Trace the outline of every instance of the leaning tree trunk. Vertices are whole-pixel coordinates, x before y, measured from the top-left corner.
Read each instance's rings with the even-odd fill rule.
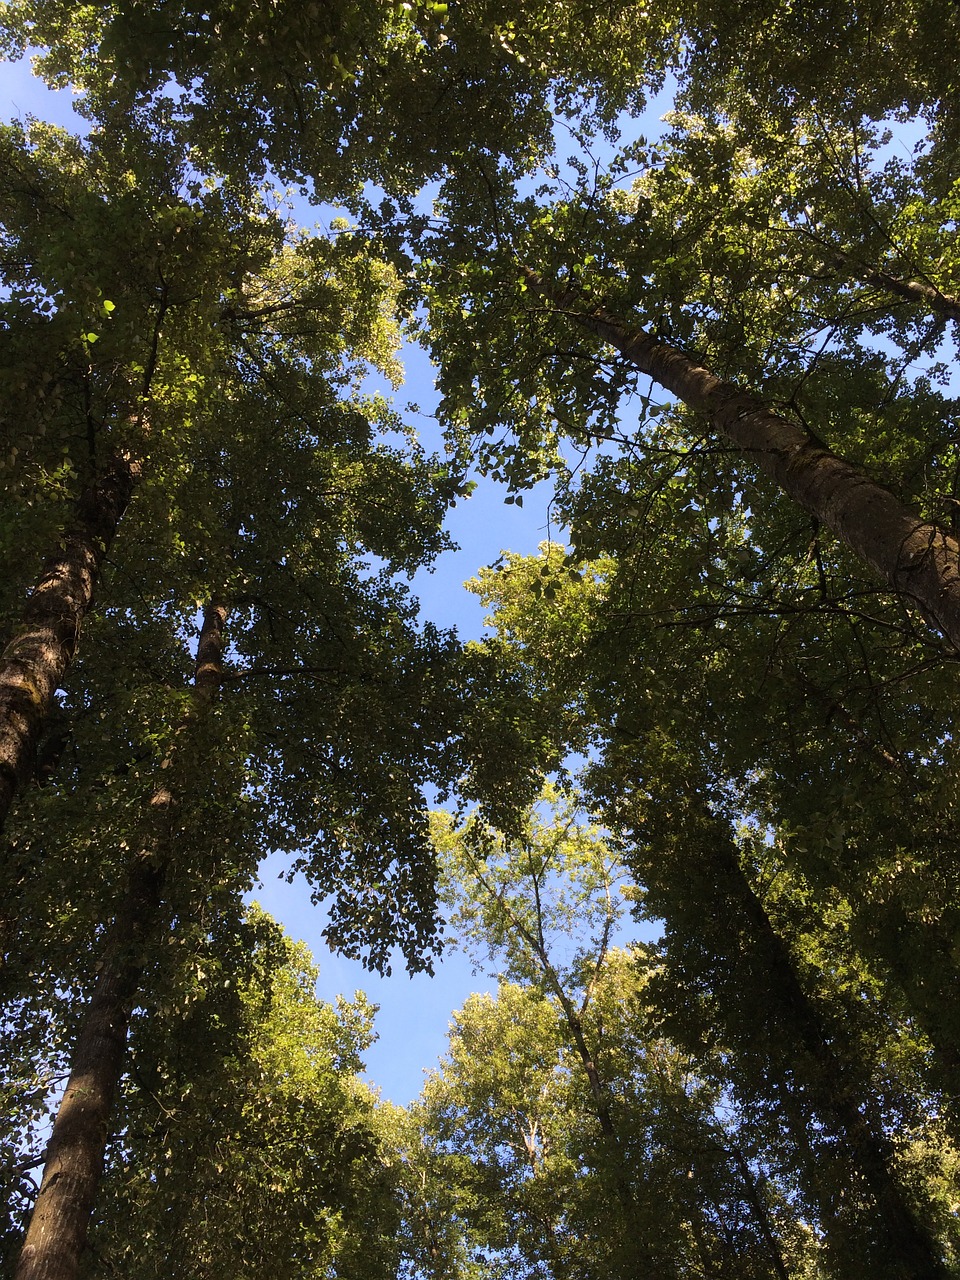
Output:
[[[580,1015],[563,987],[555,970],[544,954],[543,962],[560,1002],[565,1021],[590,1090],[594,1113],[613,1167],[615,1191],[622,1211],[626,1237],[626,1257],[639,1280],[665,1280],[665,1276],[675,1274],[674,1268],[665,1273],[662,1259],[658,1260],[640,1225],[637,1201],[630,1182],[622,1139],[610,1106],[610,1094],[599,1072],[595,1055],[587,1044]]]
[[[960,651],[960,543],[935,524],[923,520],[859,468],[839,457],[802,427],[776,413],[759,398],[701,366],[678,349],[620,321],[598,306],[591,306],[575,293],[550,284],[529,268],[524,272],[530,286],[562,312],[618,349],[628,361],[690,407],[706,415],[714,429],[742,451],[789,496],[814,515],[904,598],[914,603],[931,623]]]
[[[82,1020],[66,1091],[59,1107],[47,1149],[41,1185],[13,1280],[76,1280],[102,1173],[112,1111],[122,1072],[130,1014],[141,983],[145,955],[160,920],[164,886],[169,860],[169,833],[165,831],[139,853],[130,871],[126,895],[110,930],[93,996]],[[222,679],[222,658],[227,608],[215,601],[205,611],[195,666],[192,714],[206,710],[214,700]],[[168,784],[156,788],[150,802],[152,822],[167,827],[176,807],[176,798]]]
[[[40,580],[26,603],[18,631],[0,657],[0,827],[5,821],[14,798],[32,773],[38,741],[52,706],[55,692],[76,652],[82,623],[92,604],[102,564],[140,477],[140,465],[129,453],[118,453],[81,495],[73,523],[64,538],[62,547],[46,561]]]
[[[909,302],[921,305],[942,320],[960,321],[960,298],[944,293],[935,286],[921,280],[900,278],[882,270],[861,263],[852,255],[837,251],[835,256],[838,264],[851,272],[859,279],[893,294]]]
[[[781,1100],[785,1117],[801,1143],[807,1139],[811,1156],[799,1173],[809,1195],[821,1208],[828,1243],[838,1256],[898,1280],[948,1280],[940,1249],[895,1172],[893,1147],[877,1119],[870,1115],[872,1093],[868,1075],[845,1050],[800,981],[790,949],[775,928],[741,866],[737,850],[723,822],[708,813],[692,783],[688,806],[674,805],[648,828],[657,861],[641,879],[647,884],[649,908],[665,916],[669,931],[677,882],[684,884],[684,905],[698,936],[690,939],[692,970],[685,979],[682,952],[671,962],[668,943],[666,973],[678,962],[676,999],[683,1000],[689,982],[699,989],[709,985],[716,1001],[715,1032],[736,1055],[765,1064],[764,1071]],[[859,1185],[863,1199],[859,1207],[835,1203],[838,1186],[843,1199]],[[707,952],[723,957],[718,967],[702,968]]]
[[[773,1270],[778,1280],[790,1280],[768,1207],[747,1160],[736,1146],[724,1143],[723,1148],[731,1157],[739,1174],[745,1197],[764,1243]]]
[[[868,1116],[869,1085],[842,1054],[800,981],[791,955],[750,884],[729,841],[718,842],[714,852],[718,875],[728,897],[731,913],[748,922],[742,937],[752,952],[757,971],[765,974],[770,1016],[786,1033],[785,1040],[792,1051],[784,1062],[771,1065],[785,1083],[793,1074],[802,1088],[809,1087],[809,1102],[821,1121],[838,1137],[840,1148],[860,1177],[876,1207],[877,1236],[893,1266],[893,1274],[916,1280],[948,1277],[937,1245],[918,1216],[894,1170],[894,1148],[884,1133]]]

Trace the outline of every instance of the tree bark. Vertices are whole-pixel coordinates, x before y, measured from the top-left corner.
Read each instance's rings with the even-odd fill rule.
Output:
[[[942,292],[934,286],[919,280],[905,280],[884,271],[864,265],[848,254],[838,253],[837,260],[843,267],[852,270],[857,277],[866,283],[875,285],[908,301],[924,305],[930,311],[942,319],[960,321],[960,299]]]
[[[161,918],[164,885],[170,858],[168,831],[154,837],[138,855],[130,871],[126,895],[109,932],[96,986],[79,1031],[69,1081],[57,1114],[47,1151],[41,1185],[13,1280],[76,1280],[102,1173],[112,1111],[121,1076],[131,1010],[141,984],[145,955]],[[226,605],[216,600],[205,611],[194,671],[193,712],[202,711],[211,705],[221,684]],[[163,782],[155,790],[150,802],[151,822],[164,825],[177,805],[172,787]],[[172,752],[163,763],[169,768]]]
[[[84,1016],[74,1052],[70,1077],[57,1114],[46,1154],[41,1184],[15,1274],[15,1280],[72,1280],[76,1276],[102,1173],[110,1119],[124,1056],[130,1011],[142,964],[142,946],[152,930],[159,909],[163,877],[163,871],[142,855],[130,875],[127,893],[111,929],[93,996]]]
[[[4,824],[14,798],[32,774],[37,745],[56,690],[76,652],[82,623],[92,604],[103,561],[140,477],[140,464],[127,453],[115,455],[107,468],[91,482],[80,498],[73,523],[66,535],[61,549],[46,561],[40,580],[27,602],[19,631],[0,657],[0,827]]]
[[[530,287],[583,327],[617,348],[628,361],[694,410],[705,413],[714,429],[755,461],[758,467],[794,500],[816,517],[903,597],[916,605],[926,618],[960,652],[960,544],[937,525],[923,520],[859,468],[839,457],[799,425],[778,414],[757,397],[732,383],[721,379],[677,349],[619,321],[600,306],[585,306],[577,294],[545,282],[535,271],[524,270]]]

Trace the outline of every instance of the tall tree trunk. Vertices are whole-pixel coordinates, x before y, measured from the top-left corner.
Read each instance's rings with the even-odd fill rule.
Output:
[[[76,1276],[100,1180],[113,1105],[124,1056],[129,1015],[142,966],[142,948],[156,921],[161,899],[163,871],[144,855],[130,871],[128,889],[109,934],[94,992],[84,1016],[74,1051],[69,1081],[57,1113],[46,1154],[42,1181],[15,1274],[15,1280],[71,1280]]]
[[[561,983],[552,965],[544,958],[545,968],[560,1001],[565,1021],[590,1089],[594,1112],[613,1170],[615,1191],[621,1207],[627,1236],[627,1255],[633,1262],[638,1276],[660,1279],[675,1271],[664,1272],[662,1260],[658,1263],[640,1225],[638,1207],[630,1181],[621,1135],[611,1111],[609,1092],[600,1074],[595,1057],[587,1043],[581,1018]]]
[[[843,460],[799,425],[779,415],[757,397],[721,379],[677,349],[613,317],[600,306],[585,306],[583,297],[545,282],[536,272],[524,272],[531,287],[574,321],[617,348],[633,365],[692,408],[706,415],[714,429],[750,457],[781,489],[833,531],[861,560],[878,572],[891,588],[918,607],[929,621],[960,651],[960,543],[938,526],[923,520],[856,466]]]
[[[151,819],[161,830],[138,855],[130,871],[126,895],[109,933],[95,989],[81,1024],[68,1083],[56,1117],[46,1155],[43,1178],[13,1280],[75,1280],[101,1178],[111,1116],[123,1066],[130,1013],[140,986],[146,953],[162,917],[163,888],[169,861],[169,825],[177,800],[169,784],[158,785],[150,801]],[[194,714],[211,706],[221,682],[226,607],[217,600],[205,610],[195,666],[193,693]],[[163,762],[169,767],[172,753]]]
[[[99,579],[101,566],[140,477],[140,464],[126,452],[114,455],[108,467],[91,482],[80,498],[72,526],[68,529],[62,547],[46,561],[40,580],[26,604],[19,629],[0,657],[0,826],[4,824],[14,798],[32,773],[37,745],[56,690],[76,652],[82,623],[90,608]]]
[[[720,870],[732,898],[749,923],[749,936],[761,967],[767,972],[772,1015],[787,1032],[795,1050],[789,1061],[778,1065],[784,1081],[796,1072],[802,1087],[809,1082],[810,1104],[821,1120],[839,1137],[876,1206],[879,1234],[898,1274],[906,1278],[948,1277],[937,1247],[915,1211],[893,1171],[894,1156],[892,1146],[880,1128],[868,1118],[870,1085],[837,1049],[818,1012],[801,985],[791,955],[745,876],[732,845],[717,850]]]
[[[719,1013],[719,1033],[735,1053],[765,1063],[768,1076],[787,1111],[801,1113],[788,1121],[799,1131],[812,1125],[811,1158],[799,1172],[811,1196],[822,1208],[827,1237],[840,1255],[855,1253],[861,1265],[882,1268],[874,1273],[906,1280],[946,1280],[947,1274],[939,1249],[895,1174],[893,1149],[877,1120],[870,1116],[871,1090],[868,1076],[844,1050],[803,988],[788,946],[775,929],[740,864],[737,851],[722,823],[704,812],[699,819],[693,812],[700,802],[693,799],[686,823],[673,811],[670,835],[658,844],[659,876],[685,877],[689,921],[702,920],[702,937],[690,940],[699,955],[705,947],[724,957],[721,968],[709,978],[704,971],[691,978],[696,983],[709,982]],[[865,1203],[859,1212],[833,1202],[833,1197],[854,1191],[859,1183]],[[651,884],[650,908],[660,907],[658,888]],[[741,1003],[754,1011],[753,1019],[739,1017]],[[663,858],[666,845],[680,856]]]

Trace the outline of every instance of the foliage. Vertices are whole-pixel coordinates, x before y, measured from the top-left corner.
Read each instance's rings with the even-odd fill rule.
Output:
[[[679,0],[656,6],[565,3],[120,5],[17,0],[0,11],[6,53],[35,48],[49,82],[75,85],[91,132],[85,141],[38,122],[0,130],[0,603],[5,637],[24,627],[24,599],[63,539],[80,495],[121,454],[143,470],[6,838],[0,896],[4,1061],[1,1167],[19,1217],[51,1094],[66,1068],[133,864],[169,836],[162,910],[133,964],[141,978],[94,1248],[116,1269],[385,1275],[944,1276],[956,1269],[958,1007],[956,656],[911,594],[894,592],[692,411],[663,395],[528,284],[533,269],[587,313],[596,303],[762,396],[952,537],[960,498],[954,339],[960,314],[957,226],[957,5],[950,0],[766,6],[743,0]],[[377,1107],[355,1079],[368,1012],[318,1006],[306,961],[239,903],[263,853],[280,849],[331,905],[328,940],[376,967],[428,967],[439,936],[437,857],[453,929],[493,952],[502,987],[460,1011],[448,1058],[411,1114]],[[507,483],[511,501],[548,476],[567,541],[480,571],[496,635],[466,648],[421,622],[404,579],[442,551],[444,509],[472,485],[472,470]],[[428,456],[369,377],[398,385],[401,334],[427,344],[436,363],[446,458]],[[188,713],[198,611],[214,596],[230,605],[229,639],[216,707],[199,724]],[[325,234],[296,231],[269,177],[354,214]],[[655,949],[614,949],[625,901],[663,934]],[[674,104],[653,137],[640,109],[668,85]],[[430,786],[461,803],[460,818],[425,818]],[[579,768],[581,798],[560,799]]]
[[[473,996],[455,1018],[448,1057],[425,1087],[419,1112],[426,1140],[448,1163],[447,1179],[457,1187],[454,1215],[464,1223],[466,1247],[492,1258],[497,1273],[561,1276],[660,1274],[696,1275],[715,1267],[750,1276],[782,1275],[786,1256],[794,1268],[818,1267],[811,1227],[796,1210],[792,1183],[777,1177],[731,1100],[721,1054],[684,1054],[662,1034],[655,991],[662,966],[655,947],[612,947],[624,901],[637,896],[609,839],[577,818],[576,807],[550,794],[529,817],[525,834],[497,840],[470,823],[459,833],[439,829],[462,946],[486,948],[500,978],[497,996]]]
[[[356,1077],[371,1036],[372,1010],[363,999],[326,1006],[313,995],[317,973],[302,945],[290,942],[267,916],[254,907],[243,921],[223,917],[211,925],[205,948],[179,960],[155,1006],[142,1010],[134,1027],[129,1057],[130,1081],[109,1155],[101,1210],[94,1226],[89,1266],[94,1275],[105,1266],[118,1275],[182,1275],[279,1275],[325,1274],[344,1237],[374,1204],[380,1159],[371,1096]]]

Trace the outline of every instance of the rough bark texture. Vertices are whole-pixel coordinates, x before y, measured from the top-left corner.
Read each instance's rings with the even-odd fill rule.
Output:
[[[14,1280],[71,1280],[76,1276],[101,1176],[111,1114],[124,1055],[130,1009],[142,963],[141,948],[158,912],[163,872],[143,858],[131,872],[128,891],[111,930],[97,983],[78,1036],[69,1081],[56,1117],[45,1160],[43,1177]]]
[[[196,705],[206,707],[213,702],[221,686],[223,674],[224,631],[229,610],[226,604],[219,600],[214,600],[206,608],[202,624],[195,663],[193,700]]]
[[[95,479],[80,497],[73,525],[67,533],[62,548],[46,562],[40,580],[26,604],[20,629],[0,658],[0,827],[5,820],[15,796],[32,773],[37,744],[56,690],[76,652],[82,623],[92,603],[103,561],[140,477],[140,465],[127,454],[114,456],[109,467]]]
[[[41,1185],[13,1280],[76,1280],[101,1177],[112,1111],[122,1072],[130,1013],[141,985],[144,956],[161,919],[164,882],[169,862],[169,842],[165,832],[150,841],[131,867],[126,895],[111,928],[93,995],[81,1025],[67,1087],[56,1117],[47,1151]],[[213,702],[221,682],[226,606],[215,600],[205,611],[195,666],[193,700],[195,710],[202,711]],[[173,789],[165,781],[156,788],[149,804],[157,831],[177,805]],[[163,763],[170,766],[172,754]]]
[[[859,468],[836,455],[801,426],[777,414],[759,398],[720,378],[677,349],[638,329],[631,329],[598,306],[584,309],[582,297],[544,282],[534,271],[525,272],[531,286],[582,327],[592,331],[619,350],[636,367],[692,408],[707,415],[714,429],[750,457],[781,489],[830,529],[864,562],[877,571],[890,587],[915,606],[960,652],[960,543],[936,525],[923,520]]]

